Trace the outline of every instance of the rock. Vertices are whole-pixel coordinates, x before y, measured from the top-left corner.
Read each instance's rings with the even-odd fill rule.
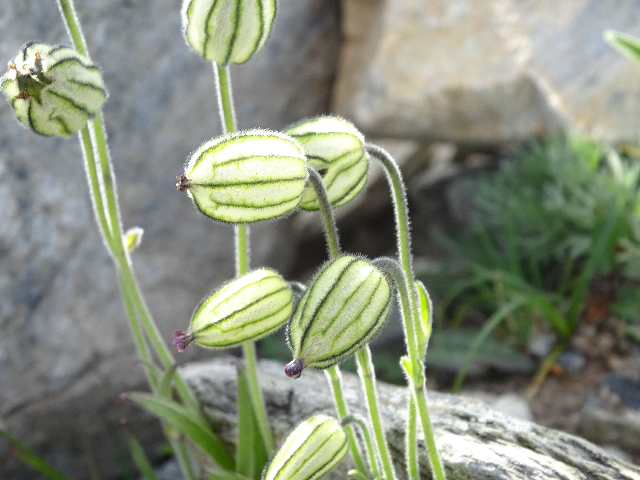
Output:
[[[640,411],[640,382],[636,382],[617,374],[611,373],[604,376],[602,380],[603,384],[607,387],[610,393],[618,397],[622,405],[628,408]]]
[[[508,416],[491,409],[484,402],[452,395],[429,392],[428,399],[435,439],[449,480],[540,480],[608,478],[640,480],[640,468],[626,463],[583,439]],[[333,414],[334,404],[326,379],[322,372],[307,369],[299,380],[284,379],[283,364],[263,360],[259,364],[259,379],[277,444],[281,444],[289,432],[304,418],[317,413]],[[206,412],[217,426],[223,441],[234,444],[237,424],[235,405],[236,379],[235,360],[228,358],[186,365],[182,371],[202,403]],[[404,459],[404,424],[407,413],[407,391],[403,388],[377,382],[378,402],[396,470],[402,475],[405,471],[401,465]],[[366,407],[359,380],[354,375],[343,373],[343,392],[350,411],[366,416]],[[329,480],[346,478],[347,470],[352,467],[349,457],[323,478]],[[422,478],[429,478],[426,451],[422,442],[419,448]]]
[[[579,413],[579,419],[577,425],[577,433],[592,442],[605,446],[614,446],[637,457],[640,455],[640,446],[638,440],[640,436],[640,410],[624,409],[612,411],[597,405],[585,404]]]
[[[572,348],[569,348],[560,354],[556,360],[556,364],[560,366],[563,372],[569,375],[574,375],[582,371],[585,366],[587,361],[584,355],[578,351]]]
[[[615,29],[639,36],[640,25],[635,6],[623,0],[570,2],[501,0],[478,2],[467,0],[435,0],[426,4],[421,0],[343,0],[343,30],[345,39],[335,91],[333,107],[336,112],[354,121],[365,133],[422,140],[448,140],[471,144],[499,144],[506,141],[521,141],[556,129],[579,130],[599,136],[608,141],[636,141],[640,125],[640,66],[617,53],[602,40],[604,29]]]
[[[0,241],[0,426],[41,452],[53,464],[75,479],[89,478],[87,458],[93,457],[104,479],[118,469],[108,431],[123,413],[112,401],[123,390],[144,388],[142,368],[138,365],[112,262],[99,238],[85,184],[82,159],[77,139],[65,141],[40,137],[20,127],[4,97],[0,101],[0,206],[3,216]],[[197,213],[188,199],[175,190],[175,176],[181,172],[187,154],[220,131],[211,66],[189,50],[181,34],[179,3],[86,0],[77,5],[93,60],[101,66],[110,95],[103,111],[120,190],[124,228],[140,225],[145,231],[143,242],[133,255],[133,262],[149,305],[167,341],[173,330],[187,326],[193,308],[204,295],[234,274],[232,228],[213,223]],[[280,128],[302,117],[327,112],[340,40],[336,0],[302,0],[281,3],[270,41],[248,64],[231,68],[240,127]],[[28,1],[4,2],[0,8],[0,59],[10,60],[27,40],[69,44],[55,2]],[[252,228],[253,265],[269,264],[287,273],[295,247],[287,222],[270,222]],[[151,448],[163,440],[156,420],[133,412],[132,424],[142,425],[142,440]],[[7,445],[0,441],[0,477],[6,480],[28,478],[18,461],[7,461]]]

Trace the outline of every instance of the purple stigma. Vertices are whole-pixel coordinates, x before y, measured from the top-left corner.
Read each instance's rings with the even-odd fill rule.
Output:
[[[180,353],[184,352],[189,345],[194,341],[195,337],[190,331],[186,333],[179,330],[175,330],[173,334],[174,335],[173,346],[177,348]]]
[[[284,370],[287,376],[296,379],[300,377],[302,372],[305,367],[303,359],[294,359],[289,363],[285,366]]]

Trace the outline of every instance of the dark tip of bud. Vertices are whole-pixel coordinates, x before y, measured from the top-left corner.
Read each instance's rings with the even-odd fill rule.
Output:
[[[187,176],[183,174],[176,177],[178,181],[176,184],[177,190],[182,192],[191,187],[190,180],[186,177]]]
[[[289,363],[285,366],[284,370],[287,376],[296,379],[300,377],[302,372],[305,367],[303,359],[295,359]]]
[[[173,346],[176,347],[179,352],[184,352],[189,345],[193,342],[195,338],[192,333],[186,333],[178,330],[173,332],[173,336],[174,334]]]
[[[17,99],[21,99],[25,100],[29,98],[29,96],[26,91],[22,91],[15,95],[16,100]]]

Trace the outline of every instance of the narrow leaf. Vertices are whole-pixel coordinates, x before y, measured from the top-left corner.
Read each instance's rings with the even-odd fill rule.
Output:
[[[640,61],[640,39],[621,32],[610,30],[606,30],[603,35],[604,39],[614,48],[624,55],[636,61]]]
[[[0,438],[6,439],[10,444],[13,449],[12,454],[24,463],[38,471],[51,480],[68,480],[70,479],[47,463],[45,460],[32,450],[12,436],[7,432],[0,430]]]
[[[147,480],[158,480],[142,446],[127,421],[123,420],[121,422],[125,428],[128,437],[130,454],[141,475]]]
[[[130,393],[128,398],[149,412],[159,417],[178,430],[182,432],[208,455],[221,467],[228,470],[234,470],[234,462],[229,454],[204,418],[174,401],[153,394],[139,393]]]
[[[249,380],[245,366],[239,364],[237,369],[238,371],[238,392],[237,396],[238,412],[238,438],[236,454],[236,472],[242,475],[255,480],[259,480],[263,469],[267,462],[268,458],[267,452],[263,444],[258,425],[254,414],[252,401],[250,393]]]

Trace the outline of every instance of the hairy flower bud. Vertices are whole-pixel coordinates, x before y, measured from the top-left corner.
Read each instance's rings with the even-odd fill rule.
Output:
[[[264,45],[270,33],[276,10],[276,0],[184,0],[182,12],[183,33],[188,43],[201,55],[207,60],[216,62],[223,65],[231,63],[241,63],[245,62]]]
[[[364,137],[351,123],[341,118],[333,116],[323,116],[315,118],[304,120],[284,130],[302,144],[309,165],[321,174],[331,204],[335,206],[343,205],[355,197],[363,188],[367,182],[368,160],[367,155],[363,148]],[[305,190],[301,206],[304,210],[317,210],[319,206],[313,188],[309,185]]]
[[[9,71],[0,78],[0,85],[12,106],[19,121],[41,135],[69,137],[87,124],[88,119],[93,118],[99,111],[107,96],[107,92],[98,68],[87,58],[67,47],[32,43],[28,43],[23,46],[18,54],[9,64]]]
[[[182,353],[192,342],[204,347],[217,348],[227,348],[239,345],[248,340],[255,340],[267,335],[278,329],[288,320],[293,307],[291,290],[286,282],[274,271],[267,269],[258,269],[227,283],[200,304],[194,312],[189,330],[185,333],[180,331],[174,332],[174,346]]]
[[[213,219],[233,223],[245,223],[274,218],[292,212],[300,204],[306,181],[305,157],[299,144],[292,138],[284,134],[262,130],[250,130],[216,138],[202,145],[191,157],[186,166],[185,174],[178,177],[178,190],[185,190],[202,213]]]
[[[325,415],[316,415],[300,423],[296,428],[287,438],[275,455],[263,474],[262,480],[312,480],[320,478],[329,471],[346,455],[348,449],[346,433],[337,420]]]
[[[367,260],[349,255],[343,255],[323,265],[297,306],[288,328],[288,340],[294,354],[294,360],[285,367],[286,375],[297,379],[304,368],[309,366],[323,369],[335,365],[353,353],[372,338],[385,321],[392,301],[391,289],[385,276]]]

